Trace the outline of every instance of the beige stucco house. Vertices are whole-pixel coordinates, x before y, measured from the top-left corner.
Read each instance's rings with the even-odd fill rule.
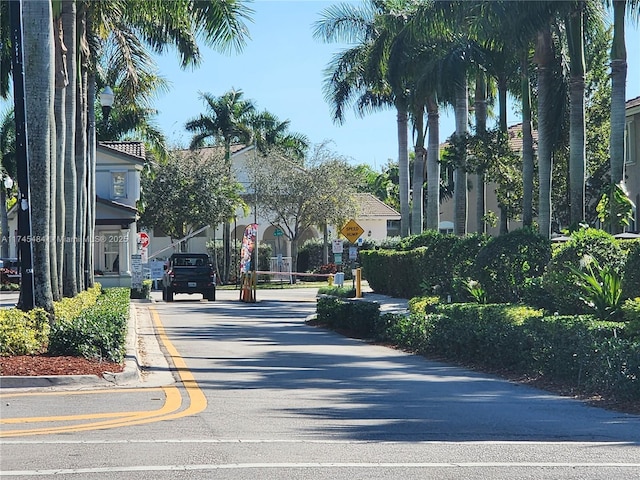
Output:
[[[96,148],[96,222],[94,236],[94,269],[96,281],[106,287],[131,285],[131,255],[138,252],[136,223],[138,218],[137,202],[140,198],[140,177],[145,161],[145,151],[143,142],[100,142]],[[15,208],[9,212],[9,230],[17,233],[17,217]],[[14,235],[10,240],[10,256],[17,257],[17,249]]]
[[[640,204],[640,107],[640,97],[629,100],[626,104],[625,154],[625,181],[629,195],[636,207],[634,214],[633,224],[626,230],[637,233],[640,229],[640,218],[638,214],[638,207]]]
[[[241,240],[246,227],[256,220],[258,224],[258,234],[259,242],[271,245],[274,255],[291,256],[291,244],[284,235],[276,235],[277,227],[255,213],[255,202],[251,179],[249,177],[248,163],[254,154],[254,146],[234,145],[231,151],[232,168],[238,181],[245,189],[245,203],[250,207],[248,212],[238,209],[232,221],[231,238]],[[363,236],[370,239],[381,240],[389,236],[398,235],[400,214],[370,194],[360,194],[355,197],[359,205],[359,215],[355,219],[364,231]],[[179,249],[179,245],[160,231],[155,230],[147,232],[150,238],[147,255],[151,260],[163,260]],[[209,240],[222,238],[222,226],[210,226],[185,241],[188,251],[206,251],[206,245]],[[322,231],[318,228],[311,227],[303,235],[299,242],[301,246],[306,240],[323,237]],[[219,147],[207,147],[197,151],[205,160],[208,155],[219,154]],[[340,226],[329,226],[330,240],[339,237]]]

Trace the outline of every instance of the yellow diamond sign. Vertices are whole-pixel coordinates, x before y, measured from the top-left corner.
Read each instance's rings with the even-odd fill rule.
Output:
[[[352,219],[340,230],[340,233],[348,239],[353,244],[364,232],[361,226]]]

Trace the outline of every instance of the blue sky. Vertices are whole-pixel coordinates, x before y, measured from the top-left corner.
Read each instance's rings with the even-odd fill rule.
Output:
[[[334,151],[351,159],[354,164],[366,163],[378,170],[386,164],[388,160],[397,158],[397,141],[394,110],[387,110],[360,119],[350,110],[343,126],[334,124],[322,91],[323,72],[333,54],[345,46],[321,43],[312,38],[312,26],[322,9],[339,1],[297,0],[293,1],[259,0],[250,5],[254,11],[253,22],[248,24],[251,37],[242,53],[225,55],[203,48],[204,60],[198,69],[185,71],[179,69],[177,55],[170,52],[158,59],[160,74],[170,82],[170,91],[157,99],[154,106],[160,111],[156,122],[174,146],[185,146],[192,135],[184,130],[185,122],[205,111],[205,106],[198,92],[207,92],[218,97],[233,88],[242,90],[246,99],[254,100],[259,110],[268,110],[282,120],[290,119],[292,131],[304,134],[314,143],[330,140]],[[628,26],[627,31],[628,65],[627,99],[640,96],[640,33],[637,26]],[[443,111],[440,128],[442,140],[449,136],[454,128],[452,111]],[[510,111],[509,124],[518,123],[518,118]]]

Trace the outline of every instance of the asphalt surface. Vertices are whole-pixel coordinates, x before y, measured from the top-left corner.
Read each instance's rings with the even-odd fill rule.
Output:
[[[0,388],[68,387],[73,386],[87,387],[124,386],[158,386],[172,384],[176,379],[169,373],[170,369],[164,354],[160,348],[148,307],[156,302],[161,302],[161,291],[152,291],[151,300],[132,300],[131,304],[127,340],[127,349],[124,372],[105,374],[103,379],[93,375],[24,376],[0,376]],[[317,288],[284,288],[282,289],[258,289],[256,296],[256,303],[272,300],[289,301],[316,301]],[[401,313],[407,311],[408,300],[390,297],[373,293],[366,284],[363,288],[363,301],[371,301],[379,303],[381,312],[388,313]],[[2,291],[0,295],[0,308],[11,308],[17,304],[19,293]],[[239,300],[240,294],[239,290],[219,290],[216,295],[219,300]],[[190,295],[182,295],[175,298],[190,298]]]
[[[101,386],[72,385],[47,388],[3,388],[0,394],[0,477],[36,478],[49,477],[90,480],[263,479],[397,480],[452,479],[512,480],[517,479],[640,479],[640,416],[626,415],[590,407],[584,403],[394,349],[347,337],[303,323],[316,310],[314,289],[258,290],[256,304],[241,304],[238,291],[218,291],[218,302],[201,301],[198,296],[181,295],[172,303],[132,302],[133,347],[130,360],[135,366],[132,378],[115,377]],[[364,299],[382,301],[382,310],[402,309],[407,303],[370,294]]]

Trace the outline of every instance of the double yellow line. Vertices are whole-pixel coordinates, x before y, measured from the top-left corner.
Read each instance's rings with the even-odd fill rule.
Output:
[[[175,386],[148,389],[140,388],[121,390],[104,389],[91,391],[22,393],[8,394],[0,394],[0,399],[4,400],[24,396],[43,395],[52,396],[75,395],[89,395],[113,393],[164,391],[165,401],[161,408],[154,410],[126,412],[91,413],[75,415],[0,419],[0,425],[57,422],[74,422],[74,424],[56,427],[0,431],[0,438],[74,432],[122,427],[176,419],[196,414],[204,410],[207,405],[207,400],[192,374],[188,369],[186,363],[168,338],[156,310],[150,306],[150,312],[159,338],[169,355],[184,387],[188,395],[189,403],[187,408],[180,410],[182,403],[182,396],[179,388]]]

